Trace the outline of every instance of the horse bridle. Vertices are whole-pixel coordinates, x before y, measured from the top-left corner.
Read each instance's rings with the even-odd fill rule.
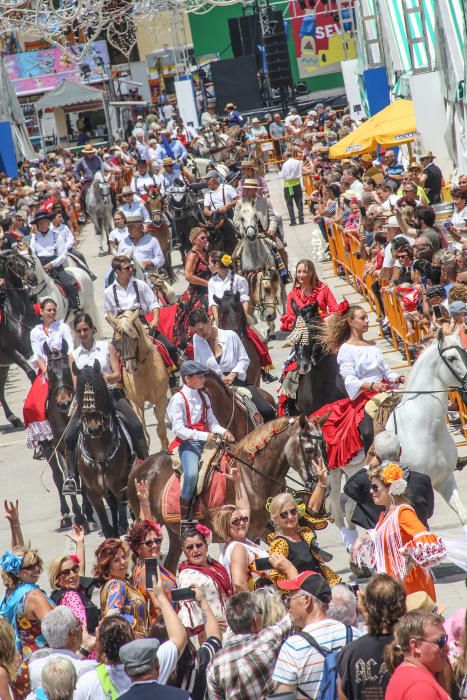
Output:
[[[261,314],[266,308],[270,307],[275,310],[278,305],[277,298],[275,302],[269,302],[264,300],[262,293],[263,292],[262,287],[263,282],[265,278],[261,278],[259,285],[259,298],[258,302],[255,306]],[[272,279],[269,275],[269,278],[272,283]],[[269,271],[268,272],[270,275]]]
[[[467,352],[462,346],[458,345],[450,345],[443,348],[438,342],[438,351],[442,361],[449,370],[460,384],[459,388],[466,389],[467,387],[467,373],[466,371],[462,377],[455,369],[453,369],[450,365],[448,361],[444,356],[444,352],[445,353],[454,349],[454,350],[458,351],[466,366],[467,364]]]
[[[24,257],[17,252],[12,255],[4,257],[4,263],[5,271],[7,271],[18,280],[22,283],[23,290],[26,289],[31,290],[35,285],[29,282],[26,278],[26,272],[28,267],[33,274],[35,270],[34,260]],[[20,274],[11,263],[15,260],[20,261],[25,267],[23,274]],[[10,290],[10,288],[5,287],[1,288],[6,291]],[[16,289],[14,286],[12,289]]]
[[[58,393],[62,390],[69,390],[73,397],[74,389],[73,384],[62,383],[57,386],[54,391],[54,396],[57,402],[57,406],[59,410],[63,413],[68,411],[71,400],[67,407],[62,409],[58,401]],[[53,363],[61,361],[68,361],[68,355],[59,355],[54,357],[48,361],[48,368],[53,369]]]

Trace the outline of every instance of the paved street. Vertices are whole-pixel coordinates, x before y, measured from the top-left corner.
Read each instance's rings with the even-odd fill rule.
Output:
[[[8,431],[3,414],[0,418],[0,493],[3,498],[20,499],[20,512],[25,538],[38,548],[46,564],[55,556],[69,549],[68,541],[64,534],[56,531],[59,522],[58,499],[48,465],[44,462],[32,461],[32,453],[25,448],[25,432]],[[318,247],[312,244],[312,240],[320,241],[320,235],[306,217],[307,224],[292,228],[286,227],[290,269],[294,269],[297,260],[303,257],[313,257]],[[86,228],[79,246],[99,279],[95,283],[95,295],[98,307],[102,314],[103,288],[103,277],[110,263],[110,257],[97,258],[97,244],[90,226]],[[446,604],[448,612],[454,610],[465,597],[464,575],[460,575],[449,578],[450,567],[445,566],[437,569],[440,580],[437,586],[438,600]],[[341,542],[340,535],[334,525],[319,534],[320,545],[335,556],[332,565],[348,581],[351,577],[347,564],[347,557]],[[453,513],[445,503],[437,496],[434,516],[431,522],[432,529],[448,533],[452,537],[461,537],[462,530]],[[12,408],[18,415],[22,415],[22,405],[28,386],[25,375],[16,367],[10,370],[10,380],[7,391],[7,398]],[[360,297],[339,279],[333,278],[331,264],[318,265],[319,275],[333,290],[340,301],[344,295],[351,302],[360,302]],[[271,343],[271,354],[276,366],[274,373],[280,375],[280,367],[289,350],[285,346],[285,334],[278,333],[277,339]],[[285,209],[282,197],[281,183],[273,173],[269,178],[274,204],[282,213]],[[151,452],[156,452],[158,447],[152,411],[147,411],[147,421],[151,435]],[[2,550],[10,545],[7,522],[0,517],[0,545]],[[93,551],[99,540],[97,532],[87,538],[88,572],[93,558]],[[399,353],[389,352],[385,356],[390,364],[399,366],[404,363]],[[467,471],[458,476],[459,491],[465,494],[467,487]],[[180,274],[175,287],[178,293],[187,285]],[[374,338],[379,338],[378,330],[373,317],[371,334]],[[385,352],[390,350],[389,345],[383,341],[377,340],[383,343]],[[105,331],[110,337],[110,328],[104,324]]]

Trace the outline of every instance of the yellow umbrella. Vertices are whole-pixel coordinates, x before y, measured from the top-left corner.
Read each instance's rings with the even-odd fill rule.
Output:
[[[333,160],[375,151],[378,146],[391,147],[400,145],[414,140],[416,135],[416,124],[412,100],[398,99],[379,112],[362,124],[355,130],[342,139],[329,149],[329,157]]]

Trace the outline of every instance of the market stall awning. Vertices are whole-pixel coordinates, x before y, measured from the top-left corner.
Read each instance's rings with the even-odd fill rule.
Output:
[[[69,81],[64,80],[61,84],[46,94],[35,103],[35,107],[39,110],[53,109],[59,107],[63,107],[71,105],[82,104],[93,102],[102,102],[103,98],[102,91],[92,87]]]
[[[416,135],[416,124],[412,100],[399,99],[395,101],[362,124],[354,131],[342,139],[329,149],[329,157],[333,160],[375,151],[379,145],[386,148],[397,146],[414,140]]]

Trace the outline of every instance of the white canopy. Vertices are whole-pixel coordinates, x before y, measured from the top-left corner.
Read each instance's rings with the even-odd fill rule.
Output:
[[[61,84],[46,94],[35,103],[36,110],[52,109],[72,105],[103,101],[103,94],[101,90],[95,88],[70,81],[64,80]]]

